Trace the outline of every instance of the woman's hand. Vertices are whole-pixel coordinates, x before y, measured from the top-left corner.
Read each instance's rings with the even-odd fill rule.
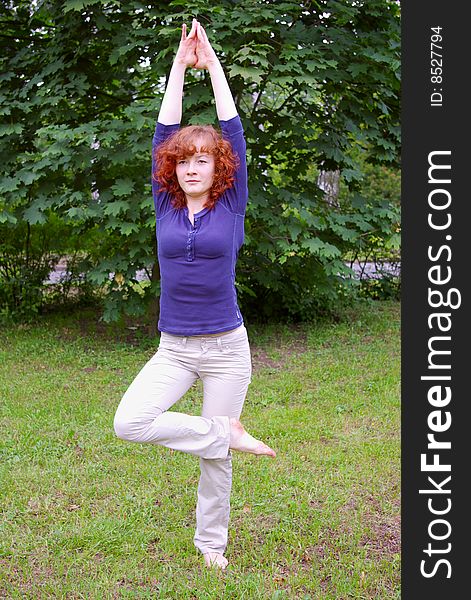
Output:
[[[175,62],[186,66],[187,67],[196,67],[197,59],[196,49],[197,47],[197,28],[199,24],[196,19],[193,18],[192,27],[187,37],[187,29],[186,24],[182,24],[182,33],[180,43],[175,58]]]
[[[197,69],[209,69],[210,66],[218,62],[217,56],[209,41],[205,31],[199,22],[196,21],[196,54],[197,60],[193,67]]]

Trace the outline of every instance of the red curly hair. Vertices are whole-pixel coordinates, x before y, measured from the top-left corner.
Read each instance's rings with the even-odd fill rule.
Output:
[[[201,126],[186,126],[176,131],[160,145],[156,149],[154,154],[155,164],[155,169],[153,173],[153,179],[161,185],[159,191],[168,191],[173,197],[173,204],[176,208],[180,209],[186,206],[186,200],[185,195],[178,182],[176,174],[176,165],[178,160],[197,152],[213,154],[215,161],[215,168],[213,184],[209,192],[209,198],[205,205],[211,210],[225,190],[231,187],[235,179],[234,175],[239,163],[239,159],[232,149],[230,142],[224,139],[221,133],[209,124]],[[201,140],[201,147],[197,148],[195,144],[197,140]]]

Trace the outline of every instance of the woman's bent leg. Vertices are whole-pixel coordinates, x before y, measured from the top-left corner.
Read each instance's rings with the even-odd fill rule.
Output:
[[[229,419],[223,416],[214,415],[209,418],[189,415],[168,410],[190,387],[198,376],[191,359],[191,352],[185,353],[185,347],[174,350],[160,348],[142,369],[125,393],[117,410],[114,421],[114,429],[119,438],[129,441],[154,443],[198,456],[212,459],[225,458],[228,453],[230,435],[229,428]]]

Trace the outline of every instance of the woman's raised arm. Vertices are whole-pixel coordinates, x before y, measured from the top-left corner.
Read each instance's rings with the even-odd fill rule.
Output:
[[[216,54],[209,41],[205,31],[199,22],[197,22],[196,41],[196,53],[197,61],[194,67],[198,69],[208,69],[215,98],[217,115],[219,120],[229,120],[238,114],[226,77],[220,62]]]
[[[180,123],[182,115],[182,106],[184,79],[186,68],[195,66],[197,60],[196,51],[196,38],[198,22],[193,18],[192,28],[187,37],[187,31],[185,23],[182,27],[182,33],[180,43],[170,72],[160,110],[158,117],[158,121],[164,125],[171,125]]]

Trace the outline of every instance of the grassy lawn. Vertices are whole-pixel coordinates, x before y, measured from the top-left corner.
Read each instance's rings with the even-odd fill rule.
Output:
[[[206,569],[192,542],[199,466],[197,458],[157,446],[126,443],[116,438],[112,426],[115,407],[134,376],[155,351],[159,340],[139,335],[139,330],[95,326],[87,315],[49,316],[36,325],[3,327],[0,340],[0,505],[2,512],[0,535],[0,598],[45,598],[261,599],[400,599],[400,310],[398,302],[364,305],[343,322],[292,326],[247,326],[252,345],[254,373],[241,421],[278,452],[275,460],[234,453],[231,521],[227,557],[231,566],[223,573]],[[175,406],[176,411],[199,413],[200,385],[195,385]]]

